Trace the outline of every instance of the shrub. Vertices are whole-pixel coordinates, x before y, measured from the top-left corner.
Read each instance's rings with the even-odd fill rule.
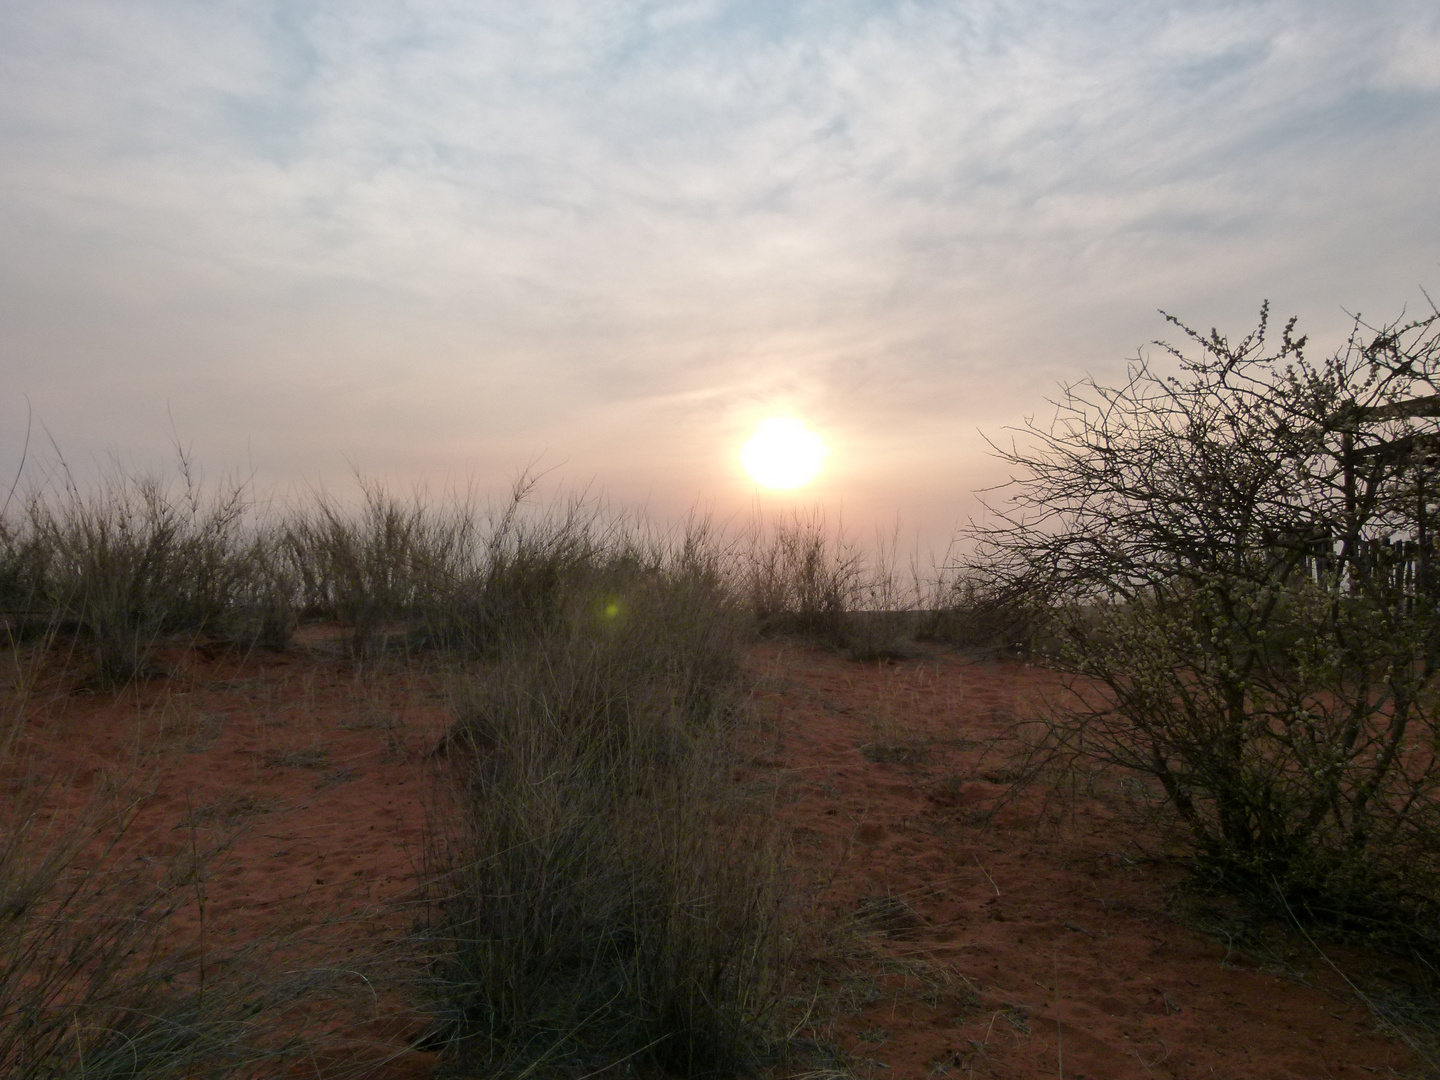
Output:
[[[1291,322],[1272,349],[1263,308],[1259,329],[1238,342],[1183,329],[1199,356],[1169,350],[1181,363],[1178,377],[1161,377],[1139,362],[1116,389],[1086,383],[1066,388],[1052,426],[1028,428],[1033,444],[999,452],[1019,472],[996,525],[971,531],[979,550],[971,572],[986,575],[996,593],[1049,612],[1063,636],[1061,660],[1086,680],[1052,724],[1053,748],[1132,768],[1157,780],[1186,831],[1191,857],[1231,887],[1331,922],[1437,949],[1440,882],[1440,584],[1435,575],[1440,398],[1432,393],[1440,373],[1440,315],[1372,330],[1358,323],[1346,347],[1321,363],[1311,362]]]

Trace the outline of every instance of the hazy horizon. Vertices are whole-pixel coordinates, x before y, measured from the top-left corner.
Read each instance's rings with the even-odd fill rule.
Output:
[[[792,493],[758,495],[768,510],[819,505],[863,534],[896,521],[934,546],[974,508],[972,491],[1001,477],[982,440],[1039,413],[1058,382],[1112,377],[1166,328],[1157,307],[1200,327],[1244,334],[1267,297],[1277,320],[1295,314],[1321,352],[1340,344],[1352,311],[1385,322],[1440,287],[1440,9],[1429,3],[904,3],[567,2],[523,7],[432,2],[222,5],[163,0],[58,5],[12,0],[0,23],[0,468],[8,481],[19,461],[28,402],[68,459],[164,467],[177,436],[209,474],[253,469],[262,485],[343,487],[352,469],[395,485],[500,487],[528,462],[669,519],[696,505],[743,515],[758,493],[739,465],[740,442],[767,416],[802,417],[830,448],[818,480]]]

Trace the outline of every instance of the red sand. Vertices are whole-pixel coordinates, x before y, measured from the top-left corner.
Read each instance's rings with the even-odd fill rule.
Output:
[[[426,757],[449,721],[443,679],[422,669],[389,667],[362,674],[337,656],[336,630],[306,628],[300,649],[285,655],[175,652],[161,658],[172,674],[116,695],[90,692],[63,677],[40,686],[10,775],[61,776],[71,805],[83,804],[91,790],[127,779],[147,792],[128,834],[133,857],[163,856],[233,838],[233,844],[212,860],[203,886],[205,934],[217,949],[277,934],[283,966],[345,968],[348,958],[369,958],[400,941],[409,922],[403,905],[415,882],[414,864],[425,820]],[[357,1013],[346,1017],[349,1044],[370,1057],[401,1055],[379,1075],[397,1080],[428,1075],[433,1058],[407,1051],[406,1041],[423,1029],[423,1020],[391,994],[370,1000],[356,978]],[[194,940],[202,923],[195,903],[172,920],[176,940]],[[312,1061],[296,1075],[316,1076]]]
[[[975,663],[939,649],[914,662],[860,665],[810,647],[765,644],[749,652],[755,705],[772,725],[763,747],[736,773],[737,782],[773,791],[799,874],[816,902],[846,924],[802,975],[829,971],[817,1036],[843,1046],[856,1077],[1305,1078],[1414,1074],[1415,1062],[1315,954],[1291,954],[1273,969],[1194,931],[1167,913],[1177,872],[1137,858],[1128,827],[1100,800],[1080,798],[1058,827],[1040,827],[1024,805],[985,826],[976,813],[1006,789],[1000,761],[980,763],[984,745],[1057,683],[1052,672],[1012,663]],[[241,825],[239,838],[205,883],[206,933],[221,944],[292,930],[334,961],[401,940],[408,917],[394,906],[410,891],[424,818],[427,759],[447,721],[443,676],[419,667],[380,666],[359,674],[314,630],[290,656],[172,655],[172,675],[120,695],[75,693],[61,680],[42,686],[18,751],[30,774],[74,776],[74,799],[96,784],[148,771],[156,786],[137,817],[135,835],[164,852]],[[435,1059],[405,1048],[422,1021],[391,994],[367,1005],[369,1050],[397,1055],[380,1075],[394,1079],[427,1075]],[[181,936],[199,925],[191,911],[176,929]]]
[[[939,649],[918,663],[858,665],[810,648],[768,647],[752,652],[761,700],[779,719],[784,739],[754,772],[775,773],[794,800],[782,811],[795,836],[795,859],[829,881],[820,898],[838,912],[853,912],[865,898],[898,897],[918,916],[902,934],[865,936],[878,959],[926,961],[930,989],[892,974],[863,995],[875,998],[858,1013],[834,1021],[833,1036],[853,1055],[874,1061],[874,1076],[1059,1077],[1094,1078],[1146,1077],[1305,1078],[1389,1075],[1415,1064],[1405,1045],[1378,1032],[1377,1023],[1316,954],[1301,967],[1291,958],[1284,975],[1256,969],[1256,962],[1181,925],[1164,910],[1179,877],[1169,868],[1134,859],[1128,829],[1099,800],[1080,798],[1059,829],[1037,828],[1034,812],[1002,814],[986,828],[974,815],[1004,790],[992,766],[980,762],[985,744],[1060,684],[1053,672],[1012,663],[974,663]],[[934,988],[946,974],[959,985]]]

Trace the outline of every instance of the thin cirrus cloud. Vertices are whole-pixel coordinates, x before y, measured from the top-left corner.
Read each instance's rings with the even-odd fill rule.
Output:
[[[174,425],[220,461],[247,455],[276,477],[320,477],[349,462],[393,476],[501,473],[541,453],[625,496],[669,503],[744,495],[733,454],[749,424],[773,411],[803,412],[837,450],[816,494],[868,513],[954,517],[989,471],[979,437],[1038,410],[1057,380],[1113,371],[1163,327],[1154,309],[1243,330],[1265,295],[1324,335],[1343,327],[1342,304],[1382,318],[1419,299],[1440,261],[1433,181],[1440,168],[1440,14],[1422,2],[1063,3],[1056,0],[963,3],[579,2],[524,5],[432,2],[55,4],[12,0],[0,17],[0,378],[6,397],[0,453],[18,455],[19,394],[72,452],[154,453]]]

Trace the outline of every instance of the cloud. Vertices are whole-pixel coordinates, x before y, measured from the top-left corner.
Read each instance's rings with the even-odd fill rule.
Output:
[[[1440,162],[1437,16],[1414,0],[1377,7],[1330,0],[1080,5],[1037,0],[954,3],[567,2],[539,5],[408,2],[209,4],[171,0],[57,5],[15,0],[0,11],[0,276],[5,386],[55,404],[78,437],[109,445],[137,439],[166,395],[230,447],[253,435],[285,470],[322,469],[320,458],[380,445],[417,470],[471,451],[516,462],[543,444],[634,478],[676,446],[731,437],[752,413],[780,404],[805,408],[874,460],[901,461],[918,484],[956,482],[945,458],[976,426],[1016,419],[1056,380],[1118,363],[1157,331],[1160,305],[1203,322],[1250,318],[1262,295],[1337,327],[1340,304],[1397,306],[1434,272],[1440,240],[1431,187]],[[283,390],[318,407],[302,435]]]

